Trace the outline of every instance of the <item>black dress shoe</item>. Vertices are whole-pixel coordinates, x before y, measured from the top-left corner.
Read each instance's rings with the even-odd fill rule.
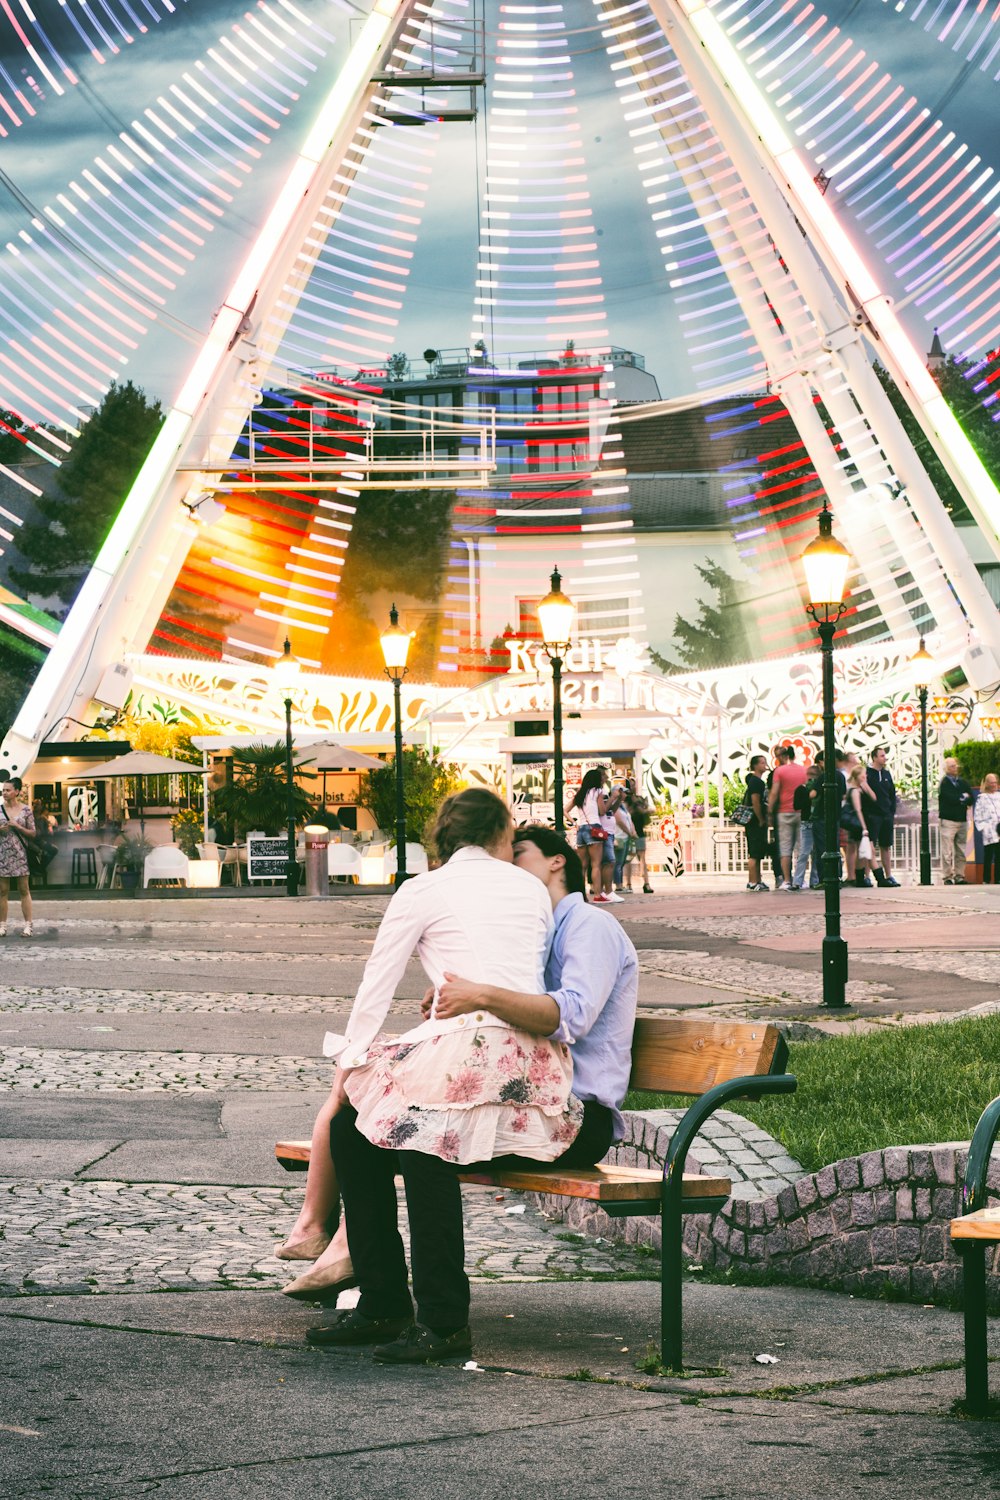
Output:
[[[443,1362],[456,1359],[468,1360],[472,1350],[471,1329],[467,1326],[448,1336],[440,1336],[424,1325],[413,1323],[403,1331],[396,1341],[373,1349],[374,1361],[384,1364],[405,1365]]]
[[[373,1319],[368,1318],[356,1308],[341,1312],[333,1324],[308,1328],[306,1332],[306,1340],[309,1345],[320,1347],[346,1347],[380,1343],[385,1340],[391,1340],[412,1326],[412,1317]]]
[[[900,883],[893,877],[889,876],[884,879],[882,883],[884,886],[894,888],[900,888]]]

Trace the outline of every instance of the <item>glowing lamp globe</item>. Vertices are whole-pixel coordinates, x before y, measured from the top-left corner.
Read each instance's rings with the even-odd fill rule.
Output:
[[[286,638],[282,655],[275,664],[273,670],[274,676],[279,692],[286,701],[292,697],[300,681],[300,663],[291,653],[290,641]]]
[[[557,568],[551,575],[551,591],[539,603],[537,611],[544,646],[550,654],[559,655],[568,645],[572,634],[575,617],[575,607],[571,600],[562,592],[560,575]]]
[[[819,534],[806,548],[802,557],[810,606],[819,607],[842,605],[850,556],[847,550],[832,534],[832,516],[825,507],[819,517]]]
[[[408,652],[413,632],[407,632],[399,626],[398,612],[394,603],[390,612],[390,625],[381,633],[380,640],[386,670],[392,675],[405,671]]]
[[[909,660],[914,685],[919,689],[927,687],[937,674],[935,658],[925,648],[924,638],[922,636],[917,650]]]

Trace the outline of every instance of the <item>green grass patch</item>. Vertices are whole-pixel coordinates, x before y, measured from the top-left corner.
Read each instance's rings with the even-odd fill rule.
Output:
[[[985,1106],[1000,1093],[1000,1014],[954,1022],[886,1028],[863,1035],[844,1035],[817,1042],[791,1043],[788,1070],[799,1079],[796,1094],[757,1101],[735,1099],[728,1107],[768,1129],[807,1170],[814,1171],[837,1160],[890,1146],[968,1140]],[[631,1091],[624,1108],[642,1110],[682,1106],[686,1101],[678,1096]]]

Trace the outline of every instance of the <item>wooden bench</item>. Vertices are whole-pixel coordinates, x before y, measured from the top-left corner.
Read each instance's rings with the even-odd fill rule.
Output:
[[[711,1023],[694,1019],[640,1019],[635,1026],[631,1082],[633,1089],[697,1096],[675,1128],[662,1171],[607,1164],[586,1170],[542,1165],[525,1170],[459,1174],[462,1181],[592,1201],[613,1217],[659,1215],[661,1223],[661,1355],[665,1368],[682,1369],[682,1224],[684,1214],[719,1212],[731,1193],[730,1179],[684,1173],[688,1151],[702,1124],[722,1105],[738,1097],[758,1098],[769,1093],[790,1093],[796,1088],[796,1079],[784,1072],[788,1049],[776,1027],[754,1023]],[[288,1170],[304,1170],[309,1163],[309,1141],[284,1141],[275,1147],[276,1159]]]
[[[993,1146],[1000,1131],[1000,1098],[996,1098],[984,1111],[973,1133],[962,1194],[963,1214],[950,1222],[952,1244],[962,1256],[964,1292],[964,1330],[966,1377],[966,1408],[970,1415],[981,1416],[986,1413],[989,1402],[986,1277],[986,1247],[1000,1244],[1000,1206],[987,1206],[987,1180]]]

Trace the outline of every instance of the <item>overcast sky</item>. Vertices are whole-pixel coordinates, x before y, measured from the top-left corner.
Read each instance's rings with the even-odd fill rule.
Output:
[[[0,65],[34,102],[38,114],[0,140],[0,242],[6,242],[35,208],[52,201],[135,116],[248,11],[247,0],[183,0],[174,15],[154,25],[141,0],[131,0],[132,12],[148,18],[150,30],[99,61],[87,52],[59,0],[35,0],[33,10],[56,51],[81,79],[59,98],[13,40],[11,16],[22,14],[18,6],[0,13]],[[677,326],[658,248],[603,50],[592,32],[575,67],[595,219],[613,342],[641,352],[667,395],[694,387],[686,357],[678,357]],[[443,126],[431,191],[411,279],[398,347],[417,357],[425,347],[465,346],[472,334],[478,237],[477,158],[482,165],[483,122]],[[1000,166],[996,84],[914,23],[883,0],[833,0],[825,12],[989,163]],[[170,318],[146,342],[128,373],[148,391],[169,402],[231,274],[300,142],[319,92],[317,87],[282,129],[225,225],[216,230],[204,262],[184,278],[170,305]],[[338,38],[332,56],[343,58],[350,36],[344,0],[296,0],[297,6]],[[593,9],[582,0],[570,26],[592,25]],[[115,11],[125,14],[124,0],[114,0]]]

